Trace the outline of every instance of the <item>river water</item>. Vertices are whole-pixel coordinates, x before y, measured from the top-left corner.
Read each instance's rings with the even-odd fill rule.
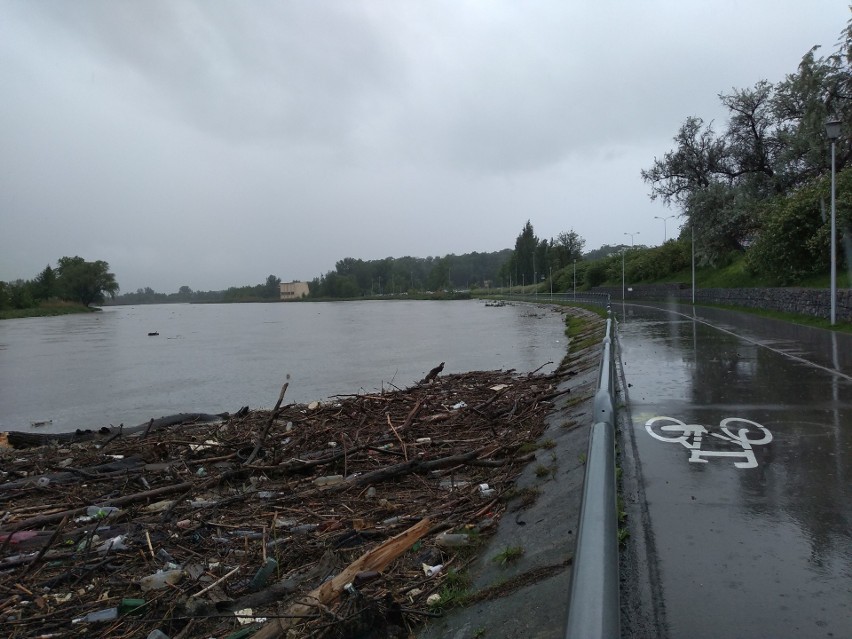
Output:
[[[533,370],[550,361],[541,371],[552,371],[566,352],[563,317],[555,307],[526,304],[487,307],[480,301],[463,301],[378,301],[280,304],[160,305],[106,307],[101,313],[0,321],[0,430],[30,430],[32,422],[50,422],[38,428],[39,432],[57,432],[119,424],[136,425],[155,417],[181,412],[232,412],[245,405],[255,408],[273,407],[284,381],[290,381],[284,403],[322,400],[337,394],[350,394],[409,387],[444,360],[444,373],[499,369]]]

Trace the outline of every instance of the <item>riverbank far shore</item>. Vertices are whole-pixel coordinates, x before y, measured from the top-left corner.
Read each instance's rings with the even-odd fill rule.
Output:
[[[99,307],[90,307],[79,304],[68,302],[50,302],[42,303],[39,307],[20,309],[8,309],[0,310],[0,320],[9,319],[18,319],[34,317],[46,317],[73,314],[97,312],[101,310]]]

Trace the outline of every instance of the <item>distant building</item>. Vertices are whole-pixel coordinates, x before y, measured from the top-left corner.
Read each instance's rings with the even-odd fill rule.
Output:
[[[280,283],[280,300],[295,300],[309,295],[309,287],[308,282],[296,281],[285,283]]]

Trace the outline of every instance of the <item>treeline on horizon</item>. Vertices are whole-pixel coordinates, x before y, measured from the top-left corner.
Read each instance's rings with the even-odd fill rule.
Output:
[[[218,303],[241,302],[260,302],[277,301],[280,297],[280,287],[281,279],[271,273],[262,284],[248,285],[220,290],[200,291],[184,285],[176,293],[166,293],[158,292],[150,287],[139,288],[134,292],[130,292],[115,296],[108,304],[117,305],[151,304],[172,303]]]
[[[109,271],[109,264],[103,260],[87,261],[78,256],[70,257],[65,256],[59,259],[55,268],[48,264],[40,273],[30,280],[21,279],[10,282],[0,281],[0,312],[19,311],[38,308],[47,303],[62,303],[88,307],[92,304],[104,302],[107,297],[114,297],[119,289],[114,274]]]
[[[420,258],[412,257],[395,258],[391,257],[378,260],[365,260],[348,257],[338,261],[334,270],[307,282],[311,298],[330,298],[337,299],[430,292],[439,290],[477,287],[496,278],[501,268],[512,253],[511,248],[495,252]],[[140,288],[136,291],[115,296],[108,304],[260,302],[280,300],[280,278],[270,274],[264,283],[212,291],[195,291],[184,285],[175,293],[160,293],[149,287]]]

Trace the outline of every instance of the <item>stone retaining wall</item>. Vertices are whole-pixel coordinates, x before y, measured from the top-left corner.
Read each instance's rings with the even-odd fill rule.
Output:
[[[710,288],[696,290],[696,303],[709,303],[765,309],[828,318],[830,314],[830,293],[828,289],[788,288],[735,288],[729,289]],[[636,285],[625,291],[625,300],[670,300],[689,303],[692,299],[692,287],[687,284],[658,284],[656,285]],[[836,316],[839,321],[852,321],[852,289],[837,289]],[[594,287],[593,292],[609,293],[613,300],[622,300],[622,287]]]

